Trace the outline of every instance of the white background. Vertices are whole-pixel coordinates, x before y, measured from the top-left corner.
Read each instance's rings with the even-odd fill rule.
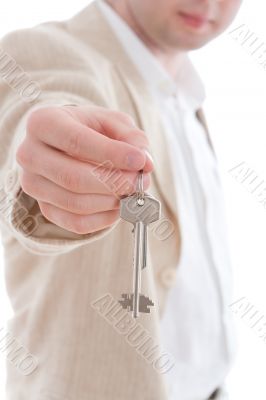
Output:
[[[265,289],[266,267],[266,210],[245,187],[232,178],[228,170],[243,161],[256,171],[261,179],[266,179],[266,114],[265,110],[266,98],[266,73],[258,63],[229,33],[233,28],[246,23],[260,40],[266,42],[265,14],[266,6],[262,0],[244,0],[242,8],[232,27],[219,38],[203,49],[192,53],[191,55],[205,83],[208,98],[205,105],[209,125],[220,164],[220,168],[223,180],[227,207],[228,223],[234,273],[235,289],[234,300],[244,296],[266,317],[266,293]],[[236,362],[228,379],[231,400],[266,399],[266,383],[265,379],[266,363],[266,344],[236,316],[235,319],[238,331],[239,352]],[[61,2],[54,0],[47,0],[43,2],[35,2],[31,0],[10,0],[0,7],[0,37],[12,30],[32,26],[43,21],[69,18],[88,4],[88,0],[77,0],[73,2]],[[1,272],[0,277],[0,298],[1,304],[0,327],[4,326],[6,321],[12,314],[5,294],[2,256],[0,247]],[[4,371],[5,355],[0,352],[0,398],[5,399],[4,388],[5,375]]]

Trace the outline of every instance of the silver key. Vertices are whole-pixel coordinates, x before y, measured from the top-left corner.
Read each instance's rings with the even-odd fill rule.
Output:
[[[122,294],[123,300],[119,301],[123,307],[133,312],[133,317],[137,318],[140,312],[150,313],[148,306],[154,305],[150,299],[140,293],[141,285],[141,270],[146,267],[147,261],[147,226],[151,223],[157,221],[160,217],[160,202],[153,197],[143,192],[143,173],[140,171],[138,182],[138,189],[136,194],[127,197],[120,200],[120,217],[125,220],[134,224],[134,229],[135,241],[134,246],[133,295],[129,294]]]

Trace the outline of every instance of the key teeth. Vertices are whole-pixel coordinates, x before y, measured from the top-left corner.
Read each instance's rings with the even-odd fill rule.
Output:
[[[148,298],[148,297],[141,294],[140,293],[139,304],[139,312],[144,313],[150,313],[150,308],[148,307],[154,306],[154,305],[153,301]],[[122,294],[122,298],[124,299],[117,301],[121,304],[122,308],[127,309],[127,311],[133,311],[133,294]]]
[[[121,304],[122,308],[127,309],[127,311],[133,311],[133,294],[123,294],[121,295],[123,299],[124,300],[121,300],[117,301]]]
[[[140,295],[139,310],[139,312],[148,313],[150,313],[150,308],[148,307],[154,306],[154,304],[152,300],[147,297],[143,295]]]

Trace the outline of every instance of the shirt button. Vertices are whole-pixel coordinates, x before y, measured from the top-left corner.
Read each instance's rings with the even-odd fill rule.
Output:
[[[160,271],[160,280],[165,287],[168,288],[172,287],[175,285],[176,275],[176,270],[173,268],[164,268],[164,269]]]

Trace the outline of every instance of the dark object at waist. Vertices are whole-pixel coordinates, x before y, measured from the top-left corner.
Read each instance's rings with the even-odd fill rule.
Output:
[[[220,393],[220,389],[218,387],[210,396],[208,400],[212,400],[217,399]]]

